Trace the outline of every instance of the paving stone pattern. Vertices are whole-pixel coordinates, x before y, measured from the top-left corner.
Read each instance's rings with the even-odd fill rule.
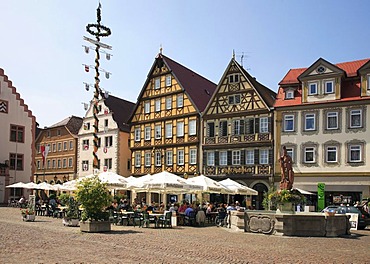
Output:
[[[351,236],[339,238],[289,237],[263,235],[232,231],[226,228],[213,226],[197,227],[180,227],[163,229],[143,228],[128,226],[112,226],[112,231],[108,233],[81,233],[78,227],[66,227],[62,225],[62,220],[38,215],[35,222],[22,222],[19,208],[0,207],[0,263],[123,263],[237,263],[370,263],[370,230],[354,231]]]

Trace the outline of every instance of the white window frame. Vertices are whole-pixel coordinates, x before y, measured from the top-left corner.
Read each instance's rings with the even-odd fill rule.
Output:
[[[150,101],[146,101],[145,103],[144,101],[144,112],[145,114],[149,114],[150,112]]]
[[[316,158],[315,157],[315,147],[305,147],[304,150],[304,162],[307,163],[315,163]],[[307,154],[310,154],[308,153],[312,153],[312,159],[314,160],[307,160]]]
[[[88,171],[89,169],[89,161],[87,160],[83,160],[82,163],[82,171]]]
[[[135,142],[140,142],[141,140],[141,129],[139,128],[135,128],[134,133],[134,138]]]
[[[165,138],[172,138],[173,136],[173,130],[172,123],[166,123],[165,126]]]
[[[155,139],[161,139],[161,125],[156,125],[155,128]]]
[[[308,84],[308,95],[317,95],[318,93],[318,83],[316,82],[311,82],[309,83]],[[316,90],[312,91],[312,89],[313,88]]]
[[[324,84],[325,94],[330,94],[334,93],[334,81],[332,80],[328,80],[324,81]],[[328,91],[328,84],[331,84],[331,91]]]
[[[232,165],[240,165],[241,163],[241,154],[240,150],[233,150],[232,153]]]
[[[338,162],[338,147],[336,146],[326,146],[325,148],[326,152],[325,159],[326,157],[326,162],[329,163],[334,163]],[[335,159],[333,160],[329,160],[329,155],[330,153],[334,153],[335,157],[334,155]]]
[[[239,74],[235,73],[236,74],[230,74],[229,77],[229,83],[238,83],[240,82],[240,78]]]
[[[172,76],[170,75],[166,75],[166,87],[170,87],[172,84]]]
[[[184,122],[177,122],[176,132],[176,136],[179,137],[184,137]]]
[[[338,120],[339,122],[338,115],[339,117],[338,112],[327,112],[327,122],[326,126],[327,130],[338,129]],[[335,119],[335,127],[330,127],[330,119]]]
[[[155,102],[155,112],[160,112],[161,110],[161,99],[156,99]]]
[[[269,120],[268,117],[260,117],[259,124],[259,132],[262,133],[267,133],[269,132],[268,121]]]
[[[196,135],[196,120],[189,120],[189,132],[188,132],[190,136],[195,135]]]
[[[362,109],[354,109],[350,110],[350,128],[361,128],[362,126]],[[357,115],[359,119],[359,125],[355,125],[354,126],[352,117],[356,117]]]
[[[190,149],[189,158],[189,163],[193,165],[197,163],[197,149]]]
[[[105,139],[105,147],[112,147],[113,143],[113,136],[106,136]]]
[[[162,157],[162,153],[160,151],[156,151],[155,154],[155,166],[157,167],[162,166],[161,161]]]
[[[232,95],[229,95],[228,99],[228,103],[229,105],[233,105],[240,104],[241,100],[241,98],[240,94],[236,94]]]
[[[171,150],[167,151],[166,152],[166,165],[168,166],[172,166],[173,164],[173,151]]]
[[[69,168],[73,167],[73,158],[69,158],[68,161],[68,166]]]
[[[63,150],[66,151],[68,150],[68,142],[66,141],[64,142],[63,143]]]
[[[260,149],[259,152],[259,164],[269,164],[269,150],[267,149]]]
[[[219,165],[222,166],[227,166],[227,151],[220,151],[219,154]]]
[[[362,162],[363,157],[362,150],[362,146],[359,144],[349,144],[348,146],[349,158],[349,162]],[[359,153],[359,155],[358,153],[359,159],[352,159],[352,153],[355,152],[355,151]]]
[[[52,161],[52,168],[56,168],[56,160],[54,158]]]
[[[288,147],[286,149],[287,155],[289,155],[294,163],[295,160],[295,157],[294,148],[290,147]]]
[[[315,131],[316,129],[316,114],[314,113],[306,113],[304,117],[304,125],[305,131]],[[309,127],[307,122],[311,120],[312,122],[312,127]]]
[[[183,94],[178,94],[177,97],[176,101],[177,100],[176,104],[177,102],[177,108],[182,108],[183,106],[183,102],[184,98]]]
[[[166,110],[171,110],[172,108],[172,97],[170,96],[168,97],[166,97]]]
[[[57,162],[57,167],[60,168],[62,167],[62,163],[61,159],[58,159]]]
[[[294,99],[294,90],[286,90],[285,93],[285,99]]]
[[[207,152],[207,166],[215,166],[215,152],[211,151],[213,152]]]
[[[151,152],[145,152],[144,157],[144,166],[147,167],[151,167]]]
[[[284,132],[292,132],[294,131],[294,127],[295,117],[294,115],[286,114],[288,115],[284,115]],[[292,127],[292,129],[288,129],[288,123],[289,125],[291,121]]]
[[[247,148],[245,157],[246,159],[246,163],[247,165],[251,165],[255,163],[255,162],[254,158],[255,160],[254,153],[255,153],[254,149],[248,149]]]
[[[141,167],[141,152],[139,151],[135,153],[135,167]]]
[[[156,78],[154,80],[154,88],[155,90],[160,89],[160,77]]]
[[[72,150],[73,150],[73,142],[71,139],[69,142],[69,149]]]
[[[184,154],[184,150],[178,150],[177,153],[177,165],[184,165],[184,158],[185,160]]]
[[[238,120],[233,120],[234,127],[233,131],[233,135],[241,135],[241,120],[237,119]]]
[[[51,167],[51,160],[48,159],[47,162],[47,169],[50,169]]]
[[[144,139],[146,140],[150,140],[151,138],[151,128],[152,127],[148,126],[146,128],[145,126],[144,135]]]

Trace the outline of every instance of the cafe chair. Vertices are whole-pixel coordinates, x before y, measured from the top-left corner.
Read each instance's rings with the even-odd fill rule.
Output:
[[[158,226],[166,227],[170,227],[172,228],[171,218],[172,216],[172,212],[167,211],[164,215],[159,217],[157,221],[158,222]]]

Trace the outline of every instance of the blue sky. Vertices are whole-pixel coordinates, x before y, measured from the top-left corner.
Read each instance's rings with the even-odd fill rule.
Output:
[[[320,57],[334,63],[370,58],[370,48],[369,19],[370,1],[364,0],[360,1],[330,0],[325,1],[281,0],[230,1],[210,0],[165,1],[165,0],[148,1],[102,0],[102,23],[112,29],[112,35],[101,41],[113,46],[111,61],[101,58],[101,67],[112,73],[109,80],[101,75],[101,86],[116,96],[135,102],[147,77],[149,71],[161,45],[164,54],[212,81],[218,83],[235,50],[237,60],[241,63],[241,55],[244,54],[243,65],[259,81],[271,89],[277,92],[278,83],[291,68],[308,67]],[[40,127],[49,126],[71,115],[83,117],[85,113],[82,103],[91,100],[93,96],[92,90],[86,93],[83,82],[94,83],[94,72],[86,73],[82,64],[94,64],[94,53],[85,54],[82,45],[86,44],[82,36],[90,36],[85,30],[87,23],[96,23],[96,10],[99,0],[20,0],[14,1],[0,0],[1,11],[0,20],[1,30],[0,53],[0,65],[35,116]]]

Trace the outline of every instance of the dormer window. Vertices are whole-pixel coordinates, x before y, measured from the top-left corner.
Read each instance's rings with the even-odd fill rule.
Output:
[[[335,93],[334,92],[334,83],[331,79],[331,81],[325,81],[324,84],[325,90],[325,94]]]
[[[294,99],[294,90],[286,90],[285,93],[285,99]]]
[[[316,95],[317,93],[317,86],[318,86],[316,82],[312,83],[309,83],[308,86],[309,91],[308,92],[309,95]]]
[[[230,75],[229,76],[229,83],[239,83],[239,74],[232,74]]]

